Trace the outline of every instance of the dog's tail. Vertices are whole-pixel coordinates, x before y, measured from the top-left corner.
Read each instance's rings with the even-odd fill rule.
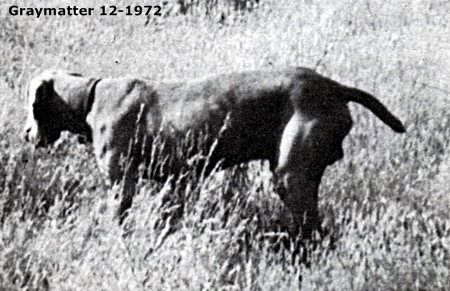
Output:
[[[347,102],[355,102],[360,104],[364,106],[374,113],[378,118],[390,127],[395,131],[401,133],[406,131],[401,121],[396,117],[379,101],[373,96],[359,89],[342,86],[342,93]]]

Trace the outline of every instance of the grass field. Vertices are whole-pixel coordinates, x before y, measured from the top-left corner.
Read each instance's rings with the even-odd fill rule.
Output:
[[[136,16],[47,17],[6,16],[9,5],[30,6],[34,2],[12,0],[0,7],[0,289],[105,290],[289,290],[301,288],[307,290],[450,290],[450,87],[450,3],[436,0],[387,1],[301,0],[261,0],[261,6],[249,13],[235,12],[225,4],[206,16],[200,8],[185,16],[170,16],[145,23],[147,18]],[[327,169],[320,188],[320,209],[324,225],[337,239],[334,250],[330,250],[328,237],[311,252],[308,267],[291,258],[292,250],[273,247],[289,215],[272,188],[265,164],[253,163],[241,183],[227,183],[229,173],[221,173],[202,182],[187,195],[183,217],[170,232],[165,218],[177,209],[161,207],[161,201],[171,193],[170,187],[142,182],[127,224],[127,236],[114,218],[117,188],[108,189],[96,168],[91,147],[77,144],[70,136],[51,149],[35,151],[19,137],[25,118],[25,90],[27,80],[40,69],[61,68],[97,76],[137,75],[154,79],[177,80],[242,70],[280,68],[295,65],[314,68],[320,73],[347,85],[358,87],[374,94],[406,124],[407,134],[397,135],[362,107],[350,105],[355,125],[344,143],[344,158]],[[64,6],[76,1],[40,1],[43,7]],[[236,195],[225,204],[221,197],[230,191]],[[93,7],[92,1],[82,0],[76,6]],[[130,5],[129,1],[108,1],[120,5]]]

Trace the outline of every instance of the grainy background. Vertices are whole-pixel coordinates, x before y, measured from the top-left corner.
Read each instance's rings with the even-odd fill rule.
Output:
[[[305,290],[329,289],[340,290],[441,290],[450,289],[450,185],[450,118],[450,62],[450,4],[446,1],[260,0],[259,7],[234,11],[233,1],[213,5],[208,13],[204,7],[214,2],[204,0],[188,9],[185,15],[177,14],[176,4],[166,17],[147,19],[143,16],[41,17],[7,16],[8,6],[36,7],[36,1],[9,1],[0,5],[0,289],[106,290],[149,289],[291,290],[299,288],[299,275]],[[130,215],[127,237],[113,219],[117,189],[107,189],[96,168],[90,148],[79,144],[69,136],[52,149],[35,152],[19,139],[25,116],[25,83],[39,69],[62,68],[97,76],[137,75],[153,79],[180,80],[227,72],[266,68],[280,68],[294,65],[306,66],[347,85],[358,87],[374,94],[405,122],[408,133],[396,135],[365,109],[351,105],[355,125],[344,143],[345,158],[327,169],[320,190],[320,208],[325,227],[337,238],[335,250],[329,251],[327,239],[312,252],[310,268],[290,260],[290,249],[274,250],[271,246],[288,215],[272,188],[265,164],[254,163],[239,185],[228,185],[223,177],[233,173],[220,173],[193,190],[183,217],[176,225],[176,230],[168,234],[164,218],[173,210],[158,207],[170,190],[143,182]],[[67,6],[92,7],[113,4],[120,6],[131,5],[131,1],[67,1],[39,1],[39,7]],[[228,190],[237,195],[226,205],[220,197]]]

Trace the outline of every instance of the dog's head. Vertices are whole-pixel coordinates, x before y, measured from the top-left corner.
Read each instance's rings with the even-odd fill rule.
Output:
[[[38,147],[42,146],[46,146],[55,142],[60,136],[62,131],[67,130],[79,134],[85,135],[90,141],[90,129],[85,120],[93,101],[93,88],[96,83],[94,79],[83,78],[77,74],[62,73],[50,75],[48,73],[33,79],[28,86],[27,103],[27,117],[23,135],[25,140],[34,144]]]

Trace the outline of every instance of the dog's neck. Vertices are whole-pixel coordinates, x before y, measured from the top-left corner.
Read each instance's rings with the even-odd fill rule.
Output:
[[[62,103],[60,108],[65,107],[65,109],[61,109],[62,112],[66,112],[64,120],[65,130],[68,130],[74,133],[85,135],[87,139],[87,141],[91,141],[92,137],[92,131],[86,120],[88,115],[91,111],[95,101],[96,87],[98,83],[101,79],[91,78],[93,79],[88,79],[86,85],[83,85],[83,89],[76,94],[62,94],[67,97]]]
[[[100,77],[99,79],[90,79],[87,86],[87,93],[85,99],[82,103],[81,106],[84,108],[80,108],[82,113],[82,118],[85,120],[87,116],[90,112],[92,109],[93,104],[95,100],[95,92],[97,84],[101,81]]]

